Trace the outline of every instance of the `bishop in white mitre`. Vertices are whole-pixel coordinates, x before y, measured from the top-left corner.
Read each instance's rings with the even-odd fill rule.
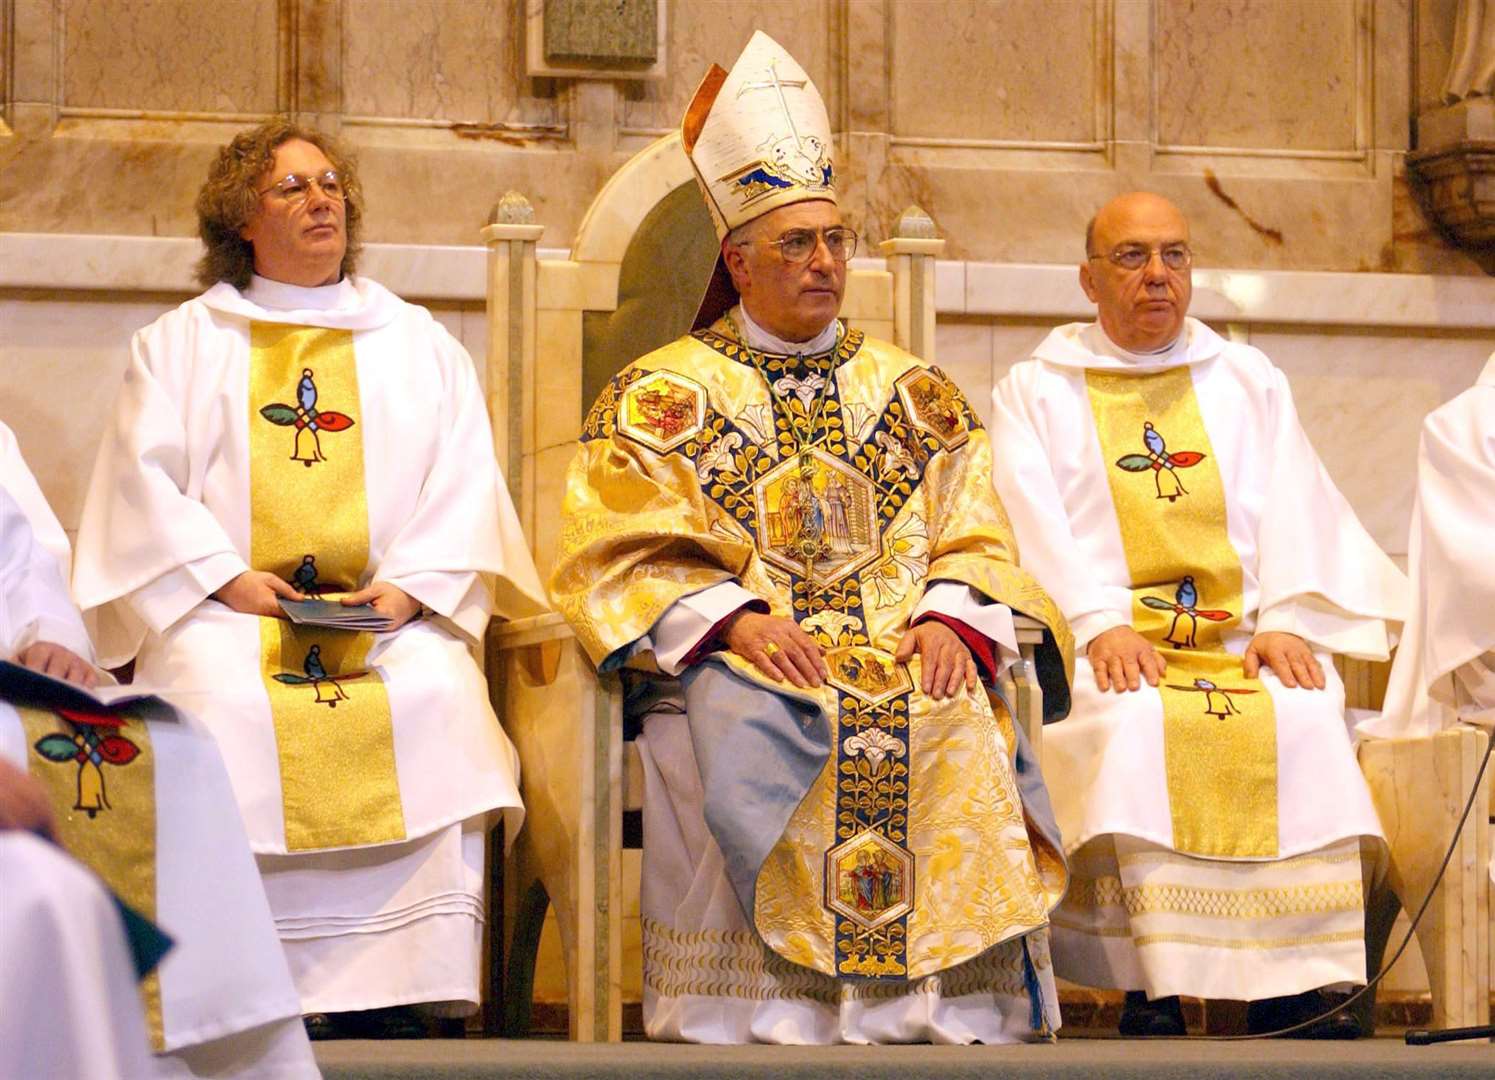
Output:
[[[198,1075],[301,1078],[319,1076],[300,1018],[300,1009],[223,763],[211,736],[186,712],[146,704],[115,713],[38,708],[9,693],[0,703],[0,755],[45,802],[51,835],[96,878],[58,851],[12,829],[0,834],[0,956],[0,1045],[6,1046],[5,1070],[19,1076],[166,1077]],[[62,580],[70,553],[65,534],[30,472],[8,427],[0,423],[0,656],[86,686],[109,678],[93,668],[94,649]],[[119,915],[99,880],[134,911],[163,926],[175,944],[137,987],[119,932]]]
[[[1076,880],[1053,920],[1056,970],[1071,981],[1129,991],[1124,1034],[1183,1034],[1177,995],[1249,1000],[1252,1031],[1277,1031],[1322,1011],[1321,990],[1365,982],[1364,885],[1384,864],[1382,832],[1357,762],[1330,653],[1384,660],[1406,611],[1406,581],[1368,535],[1326,473],[1298,421],[1287,380],[1259,350],[1226,340],[1187,314],[1191,291],[1188,224],[1178,210],[1161,197],[1138,192],[1107,203],[1091,224],[1080,282],[1098,309],[1098,322],[1057,327],[994,391],[995,483],[1013,519],[1023,564],[1055,598],[1075,631],[1077,656],[1071,715],[1045,730],[1044,769]],[[1316,1034],[1351,1038],[1357,1025],[1347,1016],[1326,1022]]]
[[[488,825],[502,810],[511,837],[521,821],[517,755],[496,721],[473,653],[493,615],[538,609],[542,593],[496,464],[482,389],[467,351],[427,312],[354,272],[363,199],[353,162],[323,135],[276,119],[239,135],[221,151],[198,200],[207,290],[136,334],[114,419],[104,434],[80,529],[74,589],[82,607],[97,613],[102,655],[111,666],[135,658],[135,677],[174,695],[210,695],[203,717],[221,746],[309,1024],[315,1036],[415,1036],[429,1016],[469,1015],[477,1005]],[[309,600],[370,607],[387,622],[379,632],[290,622],[279,603]]]

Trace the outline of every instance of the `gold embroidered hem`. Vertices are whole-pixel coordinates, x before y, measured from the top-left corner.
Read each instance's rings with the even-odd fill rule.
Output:
[[[45,787],[57,824],[58,840],[67,851],[91,868],[120,899],[148,920],[157,918],[155,761],[148,729],[143,721],[122,714],[102,715],[71,713],[60,715],[28,707],[17,707],[28,746],[28,772]],[[139,982],[153,1048],[159,1051],[165,1047],[159,972],[153,971]]]
[[[1360,839],[1347,838],[1316,852],[1271,862],[1230,862],[1193,858],[1122,835],[1091,842],[1072,858],[1072,888],[1051,922],[1057,974],[1094,985],[1145,990],[1153,997],[1173,994],[1246,1000],[1299,992],[1338,982],[1365,981],[1363,871]]]
[[[810,1001],[833,1006],[846,1001],[885,1001],[912,994],[935,994],[949,998],[981,993],[1026,1000],[1022,938],[1002,943],[966,963],[908,983],[839,980],[790,962],[770,950],[752,930],[680,932],[647,917],[643,922],[643,957],[645,986],[658,995],[669,997],[696,996],[723,997],[755,1001],[775,1000]],[[1046,955],[1042,933],[1028,937],[1032,953]]]

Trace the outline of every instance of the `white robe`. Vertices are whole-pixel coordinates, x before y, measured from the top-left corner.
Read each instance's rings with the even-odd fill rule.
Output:
[[[340,1011],[425,1001],[476,1003],[480,932],[483,916],[481,831],[486,815],[504,809],[512,836],[521,819],[516,754],[497,723],[472,654],[495,608],[507,616],[537,608],[543,596],[494,458],[483,394],[467,352],[426,312],[364,278],[309,290],[257,278],[245,293],[221,283],[138,332],[114,422],[105,433],[80,528],[74,587],[81,606],[98,612],[102,654],[112,664],[137,656],[136,679],[188,693],[211,688],[215,709],[205,718],[224,753],[305,1011]],[[405,840],[371,847],[288,854],[275,735],[260,666],[260,621],[211,599],[210,594],[248,567],[251,549],[249,427],[251,322],[351,331],[361,412],[356,426],[333,437],[362,439],[370,556],[360,586],[377,579],[395,584],[434,613],[378,638],[368,656],[388,692]]]
[[[1359,726],[1363,734],[1396,739],[1431,735],[1463,721],[1495,728],[1495,561],[1490,557],[1495,537],[1495,391],[1495,358],[1493,354],[1474,386],[1428,415],[1423,426],[1418,455],[1418,482],[1408,546],[1413,605],[1393,667],[1383,714]]]
[[[1370,538],[1328,476],[1299,424],[1286,378],[1257,349],[1228,342],[1192,318],[1176,343],[1163,353],[1143,357],[1117,349],[1094,323],[1059,327],[994,389],[993,436],[996,486],[1013,521],[1022,561],[1059,604],[1075,632],[1077,656],[1070,717],[1044,730],[1044,766],[1066,850],[1075,856],[1076,885],[1055,916],[1054,947],[1058,974],[1091,985],[1250,1000],[1365,978],[1361,912],[1351,902],[1360,878],[1360,837],[1378,853],[1382,833],[1345,724],[1343,692],[1328,653],[1385,659],[1406,607],[1405,580]],[[1142,373],[1186,365],[1225,491],[1227,532],[1242,569],[1242,619],[1224,638],[1224,649],[1240,656],[1258,631],[1289,631],[1311,643],[1325,672],[1327,690],[1288,689],[1265,667],[1260,675],[1277,714],[1278,859],[1242,864],[1176,854],[1165,769],[1161,696],[1152,686],[1120,695],[1100,692],[1083,650],[1098,633],[1131,622],[1131,579],[1085,382],[1085,369]],[[1271,908],[1273,916],[1229,918],[1217,913],[1220,901],[1238,912]],[[1327,889],[1338,897],[1331,912],[1310,910]]]
[[[178,712],[147,722],[155,765],[155,920],[176,942],[159,966],[163,1051],[144,1071],[135,1063],[119,1073],[129,1077],[204,1075],[289,1078],[319,1076],[300,1018],[299,1002],[277,939],[227,776],[213,740],[188,714]],[[37,640],[60,643],[90,661],[94,652],[58,571],[62,552],[47,552],[37,541],[26,515],[7,492],[12,489],[34,492],[30,510],[41,518],[44,534],[56,522],[18,453],[5,459],[0,476],[0,655],[9,656]],[[111,987],[119,978],[104,929],[85,924],[90,895],[80,891],[70,916],[80,936],[77,950],[54,943],[54,968],[42,987],[19,981],[21,946],[0,951],[6,957],[0,1014],[30,1006],[33,989],[71,1001],[77,1015],[98,988]],[[44,857],[13,848],[10,853],[37,875],[33,892],[6,901],[33,905],[39,939],[26,947],[45,950],[53,926],[44,916],[53,889],[68,891],[77,872]],[[0,754],[25,771],[58,767],[30,754],[25,731],[15,707],[0,701]],[[120,1036],[100,1018],[97,1031],[56,1032],[36,1043],[79,1041],[78,1054],[114,1053],[106,1044]],[[139,1014],[132,970],[128,998],[117,999],[108,1011]],[[61,1061],[55,1071],[33,1071],[24,1075],[69,1075]],[[141,1051],[149,1051],[142,1027]],[[86,1070],[72,1075],[109,1075]]]

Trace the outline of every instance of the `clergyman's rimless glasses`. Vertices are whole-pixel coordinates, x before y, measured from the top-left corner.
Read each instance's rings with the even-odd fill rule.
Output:
[[[1189,267],[1192,261],[1192,252],[1186,245],[1175,244],[1157,248],[1150,248],[1139,245],[1121,245],[1105,255],[1097,254],[1088,255],[1088,260],[1105,259],[1128,271],[1138,271],[1149,263],[1154,253],[1158,254],[1166,269],[1178,272]]]

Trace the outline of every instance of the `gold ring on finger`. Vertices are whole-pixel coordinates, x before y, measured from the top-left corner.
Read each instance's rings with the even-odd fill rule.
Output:
[[[775,642],[770,641],[763,646],[763,651],[765,655],[771,658],[775,656],[781,651],[779,645]]]

